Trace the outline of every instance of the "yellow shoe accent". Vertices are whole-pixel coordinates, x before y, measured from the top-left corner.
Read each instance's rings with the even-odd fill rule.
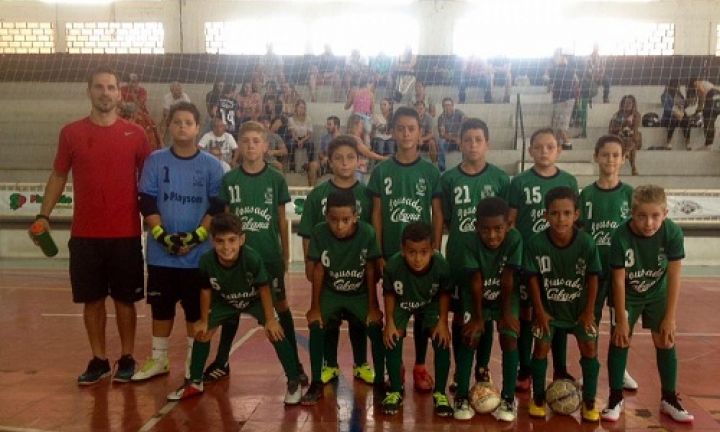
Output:
[[[321,373],[321,381],[324,385],[335,379],[339,376],[340,372],[339,368],[335,367],[323,366]]]
[[[591,422],[599,422],[600,420],[600,412],[598,409],[594,407],[590,409],[589,410],[583,402],[582,407],[582,418],[584,421]]]
[[[531,398],[529,403],[529,407],[528,411],[530,416],[536,418],[545,418],[546,414],[545,404],[543,402],[543,404],[539,406],[535,404],[534,400]]]
[[[375,375],[374,370],[367,362],[362,365],[353,367],[353,373],[354,377],[359,379],[363,381],[368,384],[373,384],[375,379]]]

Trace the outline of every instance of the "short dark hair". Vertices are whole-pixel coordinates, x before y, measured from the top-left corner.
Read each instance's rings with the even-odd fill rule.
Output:
[[[425,241],[432,241],[432,229],[430,225],[424,222],[414,222],[404,227],[402,234],[402,244],[408,241],[415,242],[415,243]]]
[[[468,130],[478,129],[482,130],[485,138],[488,142],[490,138],[489,135],[489,130],[487,124],[482,120],[478,118],[467,118],[462,122],[461,126],[460,135],[461,139]]]
[[[96,75],[103,74],[109,74],[114,76],[116,80],[116,84],[119,89],[120,79],[118,73],[110,67],[106,65],[101,65],[91,71],[88,76],[87,79],[88,88],[91,88],[94,79]]]
[[[393,115],[391,123],[393,125],[397,124],[398,119],[402,117],[409,117],[415,119],[419,127],[420,123],[420,118],[418,113],[415,109],[410,107],[403,106],[396,109]]]
[[[175,113],[179,111],[190,112],[193,116],[196,124],[200,124],[200,113],[198,109],[195,104],[188,102],[183,101],[172,105],[169,111],[167,119],[167,122],[169,125]]]
[[[231,213],[219,213],[212,218],[209,231],[213,236],[222,234],[231,233],[239,235],[244,234],[241,219],[237,216]]]
[[[508,217],[510,209],[508,203],[504,199],[497,197],[488,197],[481,200],[476,207],[476,220],[486,217],[490,217],[503,216],[506,220]]]
[[[573,202],[575,209],[577,209],[578,201],[578,196],[577,192],[572,188],[565,186],[560,186],[554,188],[547,192],[545,196],[545,206],[546,210],[550,208],[550,206],[554,201],[562,199],[567,199]]]
[[[337,207],[350,207],[354,213],[356,210],[357,205],[355,195],[349,190],[334,190],[328,195],[326,203],[326,208],[328,212],[330,208]]]
[[[449,101],[450,102],[454,105],[454,102],[452,98],[450,97],[444,97],[441,102],[441,105],[445,104],[444,103]]]
[[[600,150],[606,145],[610,143],[617,143],[621,148],[622,154],[625,155],[625,148],[622,139],[618,136],[614,134],[606,134],[599,137],[595,145],[594,152],[595,155],[598,155]]]
[[[338,116],[333,115],[328,117],[327,117],[326,121],[331,121],[335,126],[339,128],[341,123],[340,124],[340,120]]]
[[[343,134],[345,135],[340,135],[332,139],[329,144],[327,152],[328,154],[328,158],[332,158],[332,155],[342,146],[350,147],[357,155],[358,151],[357,138],[351,135]]]
[[[549,127],[545,127],[537,130],[531,135],[530,142],[530,146],[532,146],[537,137],[541,135],[548,134],[555,136],[555,132],[553,128]]]

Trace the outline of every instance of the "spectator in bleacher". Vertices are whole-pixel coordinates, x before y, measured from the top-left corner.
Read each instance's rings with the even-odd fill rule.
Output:
[[[492,103],[493,69],[491,65],[483,58],[478,56],[471,56],[460,66],[459,89],[459,103],[464,104],[466,100],[466,91],[467,87],[472,86],[478,87],[484,90],[484,103]]]
[[[260,94],[262,89],[264,89],[266,83],[266,79],[263,67],[260,63],[254,66],[250,81],[251,83],[252,92]]]
[[[147,101],[148,95],[146,89],[140,85],[138,75],[134,73],[130,73],[128,77],[128,84],[120,88],[120,91],[122,100],[122,104],[129,103],[134,103],[136,108],[145,114],[149,114],[147,106]]]
[[[224,160],[222,155],[222,151],[217,147],[211,147],[205,151],[209,153],[219,160],[220,163],[222,167],[223,173],[228,173],[232,168],[229,163]]]
[[[390,86],[392,82],[391,76],[393,64],[393,58],[381,51],[378,55],[371,58],[369,64],[371,78],[374,83],[374,87],[377,89],[380,84],[385,84],[385,86]]]
[[[261,116],[259,119],[260,123],[268,130],[268,150],[265,157],[265,162],[282,172],[285,172],[285,159],[288,153],[287,145],[281,136],[277,132],[277,128],[272,128],[271,119],[267,116]]]
[[[212,110],[212,118],[218,117],[223,120],[227,133],[233,136],[235,136],[239,128],[239,124],[238,117],[240,117],[240,111],[235,94],[235,85],[226,82],[223,87],[219,98],[215,106]]]
[[[294,85],[284,82],[281,86],[279,97],[283,107],[283,114],[288,116],[292,114],[293,108],[297,100],[301,98]]]
[[[311,102],[317,102],[317,87],[320,85],[331,85],[333,90],[333,101],[338,101],[341,93],[341,82],[338,69],[338,64],[340,60],[333,54],[329,45],[325,45],[324,53],[320,54],[309,68],[309,72],[308,83]]]
[[[374,100],[375,95],[374,94],[373,83],[365,76],[361,76],[357,81],[357,86],[350,89],[347,95],[347,99],[344,108],[345,110],[352,109],[351,113],[362,118],[365,123],[365,131],[371,131]]]
[[[241,114],[241,119],[240,124],[248,120],[256,120],[261,113],[262,105],[262,99],[259,93],[252,88],[254,88],[250,82],[246,82],[242,84],[240,91],[236,97]]]
[[[203,135],[208,132],[212,129],[213,117],[213,111],[215,106],[216,106],[222,92],[224,85],[224,81],[219,80],[214,82],[212,89],[207,93],[205,98],[206,102],[206,112],[208,116],[206,120],[205,125],[202,132]]]
[[[281,116],[291,116],[294,111],[294,105],[290,107],[290,112],[286,114],[285,109],[286,107],[280,99],[278,95],[269,93],[264,96],[263,101],[263,106],[261,115],[267,116],[272,119],[273,118]]]
[[[686,100],[682,93],[677,79],[671,79],[660,97],[663,107],[663,112],[660,121],[660,125],[667,128],[666,143],[664,147],[650,147],[651,150],[658,149],[672,149],[672,138],[677,127],[681,127],[684,139],[684,145],[689,151],[690,147],[690,128],[689,119],[686,112]]]
[[[125,102],[120,111],[120,115],[127,120],[140,126],[145,132],[151,150],[156,150],[161,148],[161,142],[156,125],[149,114],[141,111],[137,107],[134,102]]]
[[[441,172],[444,172],[446,168],[446,156],[449,151],[455,151],[459,149],[460,139],[460,133],[461,125],[465,117],[464,113],[460,110],[454,108],[453,100],[449,96],[442,99],[442,105],[443,111],[438,118],[437,122],[439,135],[438,162],[438,167]]]
[[[433,100],[430,96],[427,96],[426,89],[422,80],[416,79],[414,87],[414,94],[410,101],[410,106],[413,107],[419,102],[423,102],[425,106],[427,112],[430,116],[434,118],[436,114],[435,104]]]
[[[368,70],[368,59],[360,54],[359,50],[353,49],[349,57],[347,57],[344,68],[343,81],[342,79],[343,88],[347,91],[350,89],[352,84],[358,82],[361,78],[366,77]]]
[[[170,86],[170,92],[164,95],[163,104],[163,115],[159,130],[162,140],[167,144],[169,144],[169,136],[167,133],[167,129],[168,115],[172,106],[180,102],[191,102],[190,98],[183,90],[182,85],[177,81],[173,81]]]
[[[392,138],[392,132],[391,121],[394,110],[394,104],[392,99],[388,98],[383,98],[380,103],[380,112],[373,113],[371,133],[371,146],[372,150],[381,155],[393,155],[395,152],[395,142]]]
[[[354,114],[349,117],[347,125],[347,134],[357,138],[358,151],[359,155],[358,162],[358,166],[356,172],[356,177],[358,181],[365,182],[365,176],[370,172],[370,160],[377,161],[381,161],[386,159],[390,156],[384,156],[379,154],[371,149],[369,134],[365,127],[364,119]]]
[[[609,103],[610,81],[606,69],[606,59],[599,54],[599,45],[594,43],[593,50],[586,63],[586,68],[590,75],[592,80],[596,87],[603,86],[603,103]]]
[[[435,164],[437,163],[438,155],[437,143],[434,136],[433,131],[432,118],[426,111],[425,103],[421,100],[415,102],[414,107],[420,118],[420,131],[421,133],[419,149],[421,155]]]
[[[556,60],[554,66],[549,72],[549,87],[552,94],[553,111],[552,120],[552,126],[555,131],[557,142],[561,145],[563,150],[572,150],[572,145],[569,138],[569,131],[570,121],[576,100],[576,94],[578,90],[578,80],[574,71],[570,68],[567,56],[556,52]]]
[[[687,100],[697,100],[697,107],[696,114],[701,114],[705,133],[705,148],[708,149],[713,145],[715,134],[715,123],[720,112],[720,90],[709,81],[696,78],[689,79],[687,87]]]
[[[608,130],[610,134],[618,135],[622,139],[624,150],[624,154],[627,156],[631,166],[631,171],[633,176],[638,175],[635,161],[636,159],[636,151],[642,147],[642,136],[639,130],[641,123],[641,116],[637,108],[636,98],[632,95],[624,95],[619,104],[619,109],[613,116],[610,121]]]
[[[296,172],[300,168],[296,166],[297,160],[297,151],[305,149],[307,157],[307,162],[311,162],[315,159],[314,146],[312,139],[312,135],[313,127],[312,120],[307,113],[306,103],[302,98],[296,102],[293,116],[288,119],[288,132],[290,133],[289,154],[289,169]]]
[[[225,122],[221,116],[215,116],[212,122],[212,130],[201,137],[198,144],[199,148],[209,151],[214,148],[219,149],[220,159],[224,161],[232,167],[239,165],[236,160],[239,155],[237,143],[233,135],[227,131]]]
[[[393,70],[394,83],[392,87],[394,92],[394,100],[399,103],[400,103],[414,85],[416,78],[416,73],[415,69],[417,61],[417,57],[412,51],[411,47],[408,46],[395,62]]]
[[[336,137],[340,135],[340,129],[341,125],[340,120],[337,116],[329,116],[326,120],[326,127],[327,134],[323,135],[320,140],[320,145],[318,157],[318,162],[320,166],[320,175],[324,175],[329,170],[328,157],[328,153],[329,143]]]
[[[283,83],[286,81],[283,69],[284,65],[282,57],[279,55],[274,53],[272,44],[267,44],[266,54],[261,58],[260,63],[264,76],[265,82],[274,81],[277,83]]]

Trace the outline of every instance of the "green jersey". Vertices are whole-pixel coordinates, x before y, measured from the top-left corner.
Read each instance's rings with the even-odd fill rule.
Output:
[[[366,186],[361,182],[356,182],[351,188],[347,189],[341,188],[335,185],[331,179],[320,184],[313,188],[306,198],[298,229],[298,235],[304,238],[309,238],[314,227],[318,224],[325,221],[326,207],[326,201],[329,194],[334,191],[339,190],[351,190],[356,198],[357,213],[361,221],[371,223],[371,214],[372,199],[368,196]]]
[[[250,247],[242,246],[238,259],[231,267],[226,267],[219,262],[214,250],[210,250],[201,256],[199,266],[200,272],[203,278],[207,278],[209,287],[212,291],[212,303],[223,302],[239,310],[245,309],[255,301],[259,301],[258,288],[268,284],[269,278],[260,255]]]
[[[630,217],[630,208],[633,190],[631,186],[620,182],[617,186],[611,189],[603,189],[594,183],[582,189],[580,196],[580,221],[584,230],[593,237],[599,250],[603,274],[607,274],[609,270],[608,258],[610,250],[610,241],[612,233],[626,220]]]
[[[459,165],[444,173],[440,180],[443,197],[443,215],[449,231],[446,249],[446,256],[451,266],[456,269],[460,269],[463,261],[462,251],[476,240],[475,227],[475,215],[478,202],[484,198],[496,196],[506,199],[507,188],[510,182],[509,177],[504,171],[492,164],[486,164],[485,168],[477,174],[466,174]]]
[[[435,251],[432,256],[429,268],[421,273],[416,272],[409,267],[400,252],[394,254],[386,263],[383,276],[383,290],[387,293],[394,293],[397,298],[396,307],[405,311],[412,312],[437,300],[439,292],[450,292],[450,273],[448,263],[439,252]]]
[[[559,168],[555,176],[543,177],[532,168],[515,176],[510,183],[508,195],[508,202],[511,208],[517,209],[517,215],[515,226],[520,232],[526,241],[535,234],[545,230],[549,223],[544,219],[545,207],[544,198],[548,191],[556,187],[565,186],[577,191],[578,187],[575,177]]]
[[[684,238],[682,230],[671,219],[665,219],[659,230],[652,237],[645,237],[633,232],[630,226],[630,220],[620,225],[612,236],[609,261],[611,268],[625,268],[625,295],[627,304],[637,304],[667,296],[667,268],[669,262],[683,259],[685,255],[684,250]]]
[[[433,198],[440,197],[441,193],[438,169],[428,162],[420,158],[410,164],[403,164],[393,158],[382,162],[373,169],[368,185],[369,194],[380,199],[382,208],[382,252],[385,257],[389,257],[400,250],[402,231],[409,223],[421,221],[431,224],[431,211]]]
[[[584,231],[576,230],[570,243],[563,247],[557,247],[551,240],[549,230],[535,235],[530,239],[525,248],[524,270],[531,275],[538,276],[542,300],[547,312],[560,323],[569,324],[575,323],[585,308],[587,301],[587,280],[589,275],[599,275],[601,271],[598,249],[590,235]]]
[[[505,268],[520,269],[522,264],[522,237],[516,229],[512,228],[508,232],[504,240],[497,249],[490,249],[479,239],[475,236],[475,242],[466,251],[464,258],[464,268],[471,273],[480,272],[483,279],[483,308],[499,308],[499,302],[501,291],[501,277]]]
[[[263,256],[266,262],[271,263],[282,262],[282,256],[278,207],[291,201],[286,180],[280,172],[266,164],[263,170],[255,174],[247,173],[240,167],[229,172],[223,177],[220,195],[229,205],[230,211],[241,218],[246,238],[246,244],[254,249]]]
[[[312,261],[320,263],[325,269],[325,276],[322,288],[336,292],[350,294],[367,293],[367,286],[365,270],[367,262],[381,257],[374,230],[371,225],[365,222],[359,221],[354,234],[346,238],[340,239],[334,236],[326,222],[320,223],[313,228],[308,251],[308,258]]]

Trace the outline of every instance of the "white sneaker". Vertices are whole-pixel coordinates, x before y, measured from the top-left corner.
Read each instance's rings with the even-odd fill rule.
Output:
[[[167,357],[159,359],[150,358],[145,361],[140,370],[135,373],[131,378],[132,381],[141,381],[146,380],[159,375],[168,374],[169,372],[169,361]]]
[[[167,401],[178,401],[186,399],[192,397],[201,395],[203,392],[203,383],[201,382],[195,383],[190,382],[186,383],[175,391],[167,395]]]
[[[512,403],[502,400],[500,404],[496,410],[492,412],[492,416],[497,420],[507,422],[511,422],[515,421],[517,414],[517,401],[515,398]]]
[[[670,399],[662,398],[660,408],[661,413],[663,413],[671,417],[674,421],[684,423],[690,423],[694,421],[694,416],[684,409],[680,403],[676,395]]]
[[[302,396],[302,390],[299,381],[293,380],[295,381],[288,381],[287,386],[287,391],[284,400],[284,405],[295,405],[299,404]]]
[[[636,391],[639,387],[638,383],[634,379],[629,373],[627,370],[625,370],[623,380],[623,386],[624,390],[632,391]]]
[[[615,422],[618,421],[623,410],[624,406],[624,400],[620,400],[615,406],[608,406],[602,410],[601,415],[602,420],[605,421]]]
[[[469,420],[473,418],[475,413],[474,409],[470,405],[470,401],[466,398],[456,398],[454,402],[454,408],[453,417],[457,420]]]

